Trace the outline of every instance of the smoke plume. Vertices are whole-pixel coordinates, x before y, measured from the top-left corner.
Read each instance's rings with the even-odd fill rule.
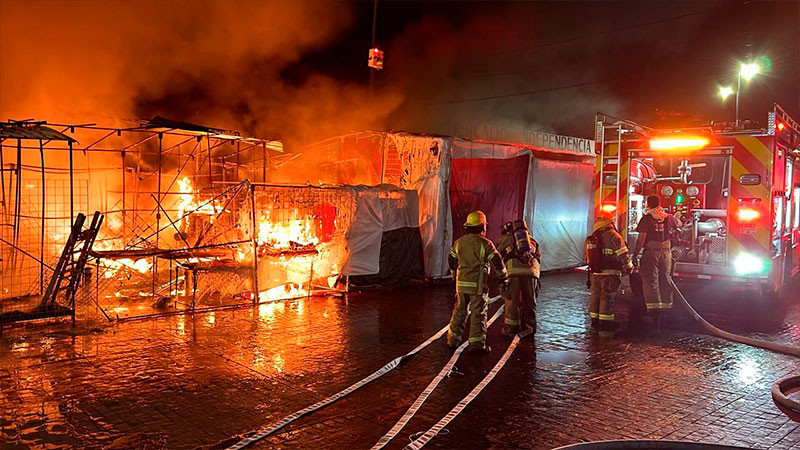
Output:
[[[400,101],[396,94],[384,92],[378,101],[367,101],[367,86],[337,80],[315,72],[301,80],[286,81],[280,73],[309,52],[318,51],[335,40],[352,25],[353,17],[350,6],[336,2],[237,1],[231,2],[209,0],[78,2],[48,1],[24,2],[1,0],[0,37],[4,66],[0,76],[0,113],[6,118],[33,118],[72,123],[120,121],[149,118],[158,113],[179,120],[244,131],[266,138],[305,142],[358,127],[374,126]]]

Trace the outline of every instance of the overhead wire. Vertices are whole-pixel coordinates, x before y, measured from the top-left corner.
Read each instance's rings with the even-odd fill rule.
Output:
[[[515,54],[528,52],[545,48],[583,40],[616,33],[655,25],[699,15],[713,11],[714,7],[702,10],[670,17],[623,27],[577,36],[556,41],[539,44],[518,49],[503,52],[493,53],[487,56],[506,56]],[[475,76],[481,76],[482,74],[476,72]]]

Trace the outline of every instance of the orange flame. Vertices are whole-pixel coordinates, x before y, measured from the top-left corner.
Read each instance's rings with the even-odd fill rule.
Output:
[[[178,190],[180,193],[178,203],[176,206],[178,213],[178,222],[181,226],[184,221],[184,215],[188,213],[198,213],[210,215],[214,215],[218,213],[221,208],[215,204],[211,203],[205,203],[201,206],[196,199],[196,194],[193,188],[191,180],[186,176],[181,179],[177,180]]]
[[[151,261],[145,258],[137,259],[124,258],[120,259],[100,259],[100,266],[104,268],[103,277],[106,278],[111,278],[115,276],[120,269],[125,269],[129,271],[133,271],[144,274],[150,270],[152,265]],[[96,241],[93,247],[96,250],[106,250],[114,248],[111,241]]]
[[[259,293],[259,302],[265,302],[289,299],[307,296],[309,294],[308,289],[297,283],[290,282],[285,284],[277,286]]]
[[[305,246],[318,244],[319,240],[315,235],[313,225],[310,218],[300,219],[291,219],[282,223],[269,221],[269,211],[267,215],[262,217],[258,225],[258,231],[257,242],[259,246],[266,245],[275,249],[290,249],[293,243]],[[295,209],[293,216],[297,217],[298,213]]]

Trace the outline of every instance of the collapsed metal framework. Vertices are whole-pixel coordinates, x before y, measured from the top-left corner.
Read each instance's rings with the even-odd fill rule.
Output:
[[[108,320],[119,316],[119,308],[109,299],[126,297],[118,288],[122,284],[137,284],[137,295],[162,303],[161,299],[175,296],[179,280],[184,286],[184,298],[189,291],[187,272],[193,274],[192,295],[197,292],[197,272],[222,270],[224,261],[238,269],[243,263],[231,264],[237,252],[240,259],[245,245],[256,254],[253,182],[267,183],[270,169],[289,158],[279,141],[245,137],[237,132],[156,117],[130,126],[106,127],[93,124],[59,124],[32,120],[0,122],[0,291],[0,324],[28,315],[19,313],[28,305],[38,304],[53,276],[55,263],[67,243],[78,213],[98,210],[107,218],[91,252],[93,275],[81,274],[76,307],[84,306],[85,313],[93,310]],[[252,292],[257,292],[257,263],[254,257],[249,272]],[[192,225],[198,226],[190,243],[186,228]],[[203,209],[204,220],[190,218]],[[185,309],[195,310],[195,295]],[[38,162],[30,163],[33,152],[38,152]],[[167,260],[168,267],[159,267],[159,260]],[[250,218],[243,224],[243,213]],[[181,280],[179,269],[186,271]],[[257,296],[246,301],[258,302]]]

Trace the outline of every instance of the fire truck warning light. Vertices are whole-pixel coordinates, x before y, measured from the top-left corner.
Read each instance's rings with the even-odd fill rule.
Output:
[[[650,140],[650,148],[654,150],[695,150],[700,149],[708,145],[710,141],[706,138],[700,137],[671,137],[669,138],[654,138]]]

